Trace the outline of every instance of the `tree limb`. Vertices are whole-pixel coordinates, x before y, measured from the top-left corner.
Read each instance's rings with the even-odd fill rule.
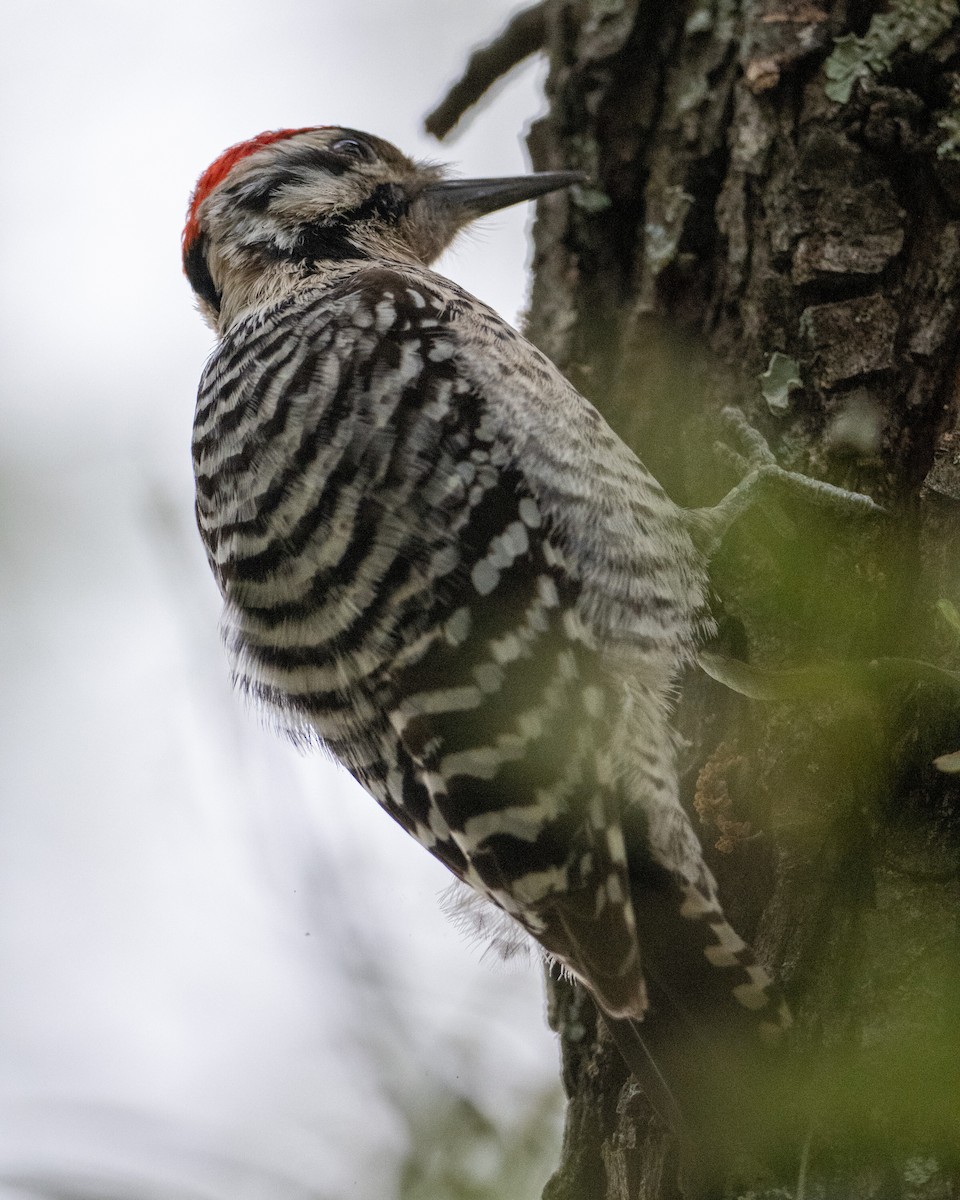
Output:
[[[546,0],[518,13],[494,40],[473,52],[461,77],[448,91],[446,95],[424,121],[426,131],[441,141],[454,128],[469,108],[478,102],[494,83],[527,57],[543,48],[546,37]]]

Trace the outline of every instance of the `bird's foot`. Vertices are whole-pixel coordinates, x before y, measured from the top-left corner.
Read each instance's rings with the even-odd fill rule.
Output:
[[[787,470],[778,464],[765,438],[747,420],[741,410],[730,405],[722,410],[721,417],[739,448],[719,442],[716,450],[742,474],[740,482],[715,506],[687,511],[690,532],[708,559],[714,554],[729,529],[740,516],[762,499],[766,502],[765,512],[785,531],[792,530],[792,524],[776,503],[777,496],[796,496],[813,505],[858,518],[880,516],[886,511],[866,495],[841,488],[799,473]]]

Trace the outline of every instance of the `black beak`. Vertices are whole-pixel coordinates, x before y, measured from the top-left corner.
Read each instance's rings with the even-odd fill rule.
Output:
[[[462,223],[520,202],[532,199],[556,190],[586,181],[587,175],[577,171],[541,172],[517,177],[464,180],[445,180],[427,185],[421,196],[439,216],[446,216]]]

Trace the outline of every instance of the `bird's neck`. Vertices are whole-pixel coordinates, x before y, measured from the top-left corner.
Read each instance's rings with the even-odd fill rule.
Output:
[[[399,243],[373,247],[370,252],[358,251],[356,257],[318,258],[308,262],[269,256],[258,250],[220,260],[215,281],[220,293],[220,308],[216,323],[217,331],[222,335],[237,321],[273,307],[300,293],[330,286],[374,262],[385,262],[423,269],[424,262]]]
[[[266,268],[261,257],[255,259],[234,263],[224,270],[221,277],[221,301],[217,324],[218,330],[222,335],[237,321],[274,307],[301,292],[327,286],[364,265],[364,259],[306,264],[272,260]]]

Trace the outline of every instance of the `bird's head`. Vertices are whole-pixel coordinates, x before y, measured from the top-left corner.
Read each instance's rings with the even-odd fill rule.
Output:
[[[276,299],[296,280],[312,277],[348,261],[385,259],[427,266],[466,224],[487,213],[583,180],[577,172],[554,172],[507,178],[460,180],[446,178],[442,167],[413,161],[388,142],[362,132],[335,126],[271,131],[227,149],[201,176],[191,199],[183,236],[183,267],[209,323],[221,330],[238,312]]]

